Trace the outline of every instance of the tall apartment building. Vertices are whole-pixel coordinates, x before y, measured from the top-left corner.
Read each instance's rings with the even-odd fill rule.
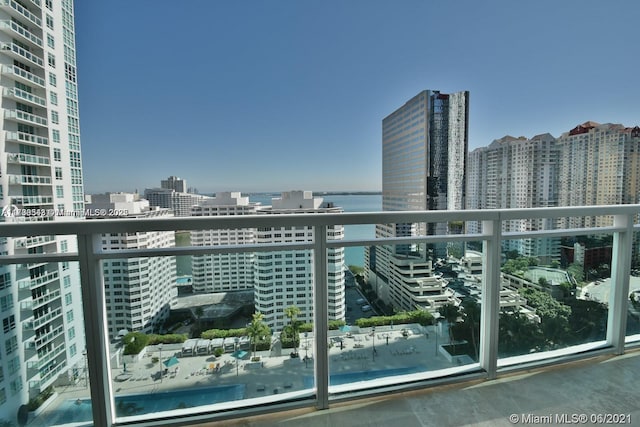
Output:
[[[165,180],[161,180],[161,188],[166,189],[171,189],[179,193],[187,193],[188,191],[186,180],[180,178],[176,176],[170,176]]]
[[[53,220],[58,222],[83,216],[83,192],[76,71],[73,0],[45,1],[11,0],[0,2],[0,81],[2,101],[0,119],[0,199],[5,221]],[[0,317],[2,324],[0,343],[0,420],[6,414],[16,414],[19,407],[52,384],[73,382],[83,367],[84,332],[78,266],[74,263],[41,262],[0,267]],[[76,239],[63,236],[33,236],[21,238],[0,239],[1,254],[16,255],[77,251]],[[18,218],[21,208],[48,211],[58,210],[57,215]]]
[[[467,209],[519,209],[557,206],[558,190],[557,181],[559,150],[554,137],[547,133],[530,138],[506,136],[492,142],[488,147],[478,148],[468,155],[468,168]],[[524,256],[539,257],[543,263],[554,259],[559,259],[560,251],[558,238],[545,238],[543,239],[527,239],[507,240],[503,241],[503,251],[515,250]],[[514,219],[502,222],[503,232],[524,232],[555,228],[555,223],[550,219]],[[480,232],[480,224],[476,222],[468,222],[468,232]]]
[[[468,147],[468,115],[469,91],[448,94],[426,90],[421,92],[384,119],[382,123],[383,211],[439,210],[455,210],[464,209],[466,184],[466,158]],[[443,282],[433,285],[431,257],[446,257],[446,245],[433,245],[428,254],[426,248],[415,245],[373,246],[366,254],[365,276],[370,283],[375,282],[379,297],[386,303],[403,310],[411,310],[420,307],[435,311],[442,300],[450,301]],[[449,224],[381,224],[376,226],[376,237],[396,237],[426,234],[446,234],[449,230]]]
[[[312,252],[307,250],[286,250],[278,251],[261,252],[257,254],[254,288],[255,309],[264,315],[264,320],[273,330],[281,330],[289,321],[284,312],[287,307],[296,305],[301,311],[298,319],[304,322],[312,322],[314,313],[313,288],[315,282]],[[343,209],[324,202],[322,198],[314,197],[310,191],[283,192],[281,197],[272,199],[272,206],[266,206],[256,212],[263,215],[340,213]],[[329,248],[328,253],[328,275],[327,279],[328,293],[328,315],[330,320],[343,320],[346,314],[344,276],[344,248]],[[313,226],[304,227],[258,228],[256,236],[256,243],[281,243],[313,241],[314,235]],[[329,227],[328,240],[340,240],[344,238],[344,226]]]
[[[193,207],[209,197],[201,195],[189,193],[188,190],[186,180],[180,178],[175,176],[170,176],[165,180],[161,180],[161,188],[157,188],[145,189],[144,198],[149,201],[150,206],[154,206],[171,209],[176,217],[190,216]]]
[[[138,331],[146,333],[159,332],[161,326],[169,315],[170,308],[177,300],[175,256],[132,258],[103,261],[103,270],[108,328],[111,339],[117,337],[120,331]],[[148,201],[139,198],[138,194],[124,193],[105,194],[88,196],[87,211],[96,214],[90,218],[100,218],[100,209],[121,214],[117,218],[145,218],[172,217],[173,215],[168,209],[150,208]],[[102,250],[120,250],[144,248],[166,248],[175,246],[174,231],[151,231],[153,232],[113,233],[102,236]]]
[[[197,255],[192,256],[192,270],[193,274],[192,283],[194,292],[222,292],[254,288],[254,264],[256,255],[252,253],[237,253],[235,254],[219,254]],[[223,192],[218,194],[213,198],[208,198],[192,208],[192,216],[250,215],[256,213],[256,209],[259,205],[249,202],[249,197],[242,197],[240,192]],[[248,229],[196,230],[191,231],[191,244],[195,246],[208,246],[256,243],[256,228]]]
[[[618,124],[600,124],[590,121],[577,126],[570,131],[562,134],[558,139],[560,151],[559,174],[559,206],[592,205],[625,204],[638,203],[640,195],[640,130],[638,126],[631,128]],[[561,225],[570,228],[589,226],[606,226],[612,224],[612,218],[607,216],[575,218],[561,218]]]

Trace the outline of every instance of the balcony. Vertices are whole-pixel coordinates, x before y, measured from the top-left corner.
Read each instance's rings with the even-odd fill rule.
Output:
[[[17,66],[3,65],[1,69],[2,73],[11,77],[20,82],[27,84],[35,84],[43,88],[45,87],[45,81],[44,79]]]
[[[41,28],[41,19],[32,13],[27,9],[15,1],[13,0],[0,0],[0,6],[12,16],[20,20],[25,19],[25,18],[35,25],[39,28]]]
[[[18,110],[5,110],[5,119],[11,119],[18,122],[36,125],[46,127],[48,123],[47,118],[33,114]],[[39,144],[45,145],[49,143],[45,141],[46,142]]]
[[[35,135],[23,132],[6,132],[6,140],[8,141],[25,144],[31,145],[42,146],[48,146],[48,138]],[[38,117],[37,115],[33,118]]]
[[[13,21],[0,21],[0,29],[2,29],[8,33],[13,36],[19,35],[22,40],[30,43],[36,47],[42,48],[43,46],[42,39],[38,37]]]
[[[3,88],[3,95],[13,98],[14,100],[23,101],[30,103],[34,105],[43,107],[46,106],[46,99],[43,98],[17,88]]]
[[[45,165],[49,165],[50,161],[48,157],[28,154],[20,153],[7,153],[7,161],[10,163],[22,164]]]
[[[21,197],[12,197],[12,203],[16,205],[27,206],[37,206],[45,204],[53,204],[53,196],[23,196]]]
[[[373,424],[398,422],[398,413],[407,425],[427,422],[446,425],[457,419],[461,425],[476,422],[507,424],[509,414],[573,413],[584,408],[584,413],[623,411],[625,403],[636,416],[640,408],[633,398],[640,390],[634,378],[640,334],[629,325],[631,254],[640,229],[636,221],[639,205],[544,209],[443,212],[401,212],[307,215],[270,215],[158,219],[130,219],[0,224],[0,236],[44,235],[77,236],[78,253],[0,256],[4,264],[60,262],[60,255],[80,265],[88,372],[94,425],[112,426],[202,423],[269,413],[269,420],[283,419],[295,424],[301,421],[287,410],[329,409],[305,416],[304,423],[341,423],[346,417]],[[129,362],[126,375],[107,339],[104,262],[151,260],[163,257],[237,253],[267,253],[269,258],[259,260],[267,270],[269,261],[297,252],[313,253],[313,276],[317,280],[300,297],[301,306],[314,307],[311,331],[298,335],[298,358],[261,351],[259,363],[243,359],[237,347],[241,339],[222,342],[222,355],[178,357],[180,371],[172,370],[165,376],[163,365],[151,363],[153,356],[163,362],[182,349],[181,345],[148,345],[141,367]],[[469,309],[450,320],[429,324],[352,325],[341,330],[330,330],[328,312],[330,296],[339,294],[328,289],[330,250],[350,247],[437,244],[477,244],[482,254],[481,295],[476,313]],[[601,322],[579,342],[532,344],[513,350],[505,345],[505,325],[512,320],[525,327],[531,321],[499,311],[506,294],[501,288],[501,244],[507,240],[612,235],[613,244],[611,270]],[[110,250],[102,249],[103,235],[155,231],[297,227],[312,226],[316,240],[307,242]],[[352,240],[331,240],[326,237],[330,226],[339,225],[447,222],[451,221],[482,221],[481,233]],[[614,216],[610,226],[503,233],[501,223],[512,219],[599,216]],[[464,344],[448,335],[448,326],[473,316],[478,327],[476,357],[444,356],[440,347]],[[154,402],[172,392],[179,399],[173,404],[159,404],[151,412],[123,413],[121,400],[134,391]],[[194,387],[200,395],[209,384],[229,389],[238,396],[207,403],[195,402]],[[275,304],[265,315],[286,325],[287,320]],[[363,397],[376,400],[363,400],[349,407],[344,404]],[[453,300],[452,290],[447,288],[443,298]],[[412,394],[394,395],[397,391],[412,391]],[[46,319],[35,319],[36,327]],[[451,385],[464,381],[464,387]],[[460,408],[479,408],[467,412]]]
[[[29,175],[15,175],[12,174],[8,175],[9,179],[9,184],[22,185],[46,185],[51,184],[51,177],[47,176]]]
[[[1,43],[0,48],[2,52],[15,59],[22,61],[26,60],[35,65],[40,67],[44,67],[44,62],[42,58],[27,50],[21,47],[14,43]]]

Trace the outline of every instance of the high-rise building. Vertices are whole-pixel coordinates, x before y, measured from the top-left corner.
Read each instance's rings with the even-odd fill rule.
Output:
[[[466,157],[468,146],[468,133],[469,91],[448,94],[426,90],[421,92],[384,119],[382,123],[382,133],[383,211],[439,210],[455,210],[464,209],[466,184]],[[443,282],[434,283],[432,272],[431,257],[445,257],[447,248],[442,245],[433,245],[428,252],[424,245],[376,246],[367,251],[365,275],[378,291],[379,298],[395,308],[409,310],[419,307],[435,311],[440,303],[450,301]],[[381,237],[394,237],[420,235],[446,234],[449,230],[449,224],[419,224],[382,224],[376,226],[376,236]]]
[[[165,180],[161,180],[161,188],[166,189],[171,189],[179,193],[187,193],[188,191],[186,180],[180,178],[175,176],[170,176]]]
[[[638,203],[640,195],[640,127],[629,128],[619,124],[600,124],[589,121],[577,126],[570,131],[562,134],[557,140],[560,150],[559,181],[559,206],[604,205]],[[598,217],[564,218],[560,221],[562,226],[571,228],[612,225],[612,218],[607,216]]]
[[[104,260],[102,264],[105,289],[105,297],[108,328],[110,338],[116,338],[124,331],[138,331],[146,333],[159,332],[162,325],[169,315],[170,308],[177,300],[175,256],[164,256],[163,257],[131,258],[112,260]],[[90,218],[105,218],[100,215],[101,211],[117,214],[117,218],[152,218],[173,216],[170,210],[149,206],[148,200],[140,199],[138,194],[126,193],[110,193],[98,195],[87,196],[87,211],[93,214]],[[102,234],[101,246],[102,250],[120,250],[146,248],[166,248],[175,246],[175,231],[150,231],[148,232]]]
[[[192,283],[194,292],[222,292],[249,289],[253,288],[255,253],[248,253],[192,255]],[[249,197],[242,197],[239,192],[223,192],[218,194],[213,198],[208,198],[192,208],[192,216],[250,215],[256,213],[256,209],[260,205],[249,202]],[[191,235],[191,244],[195,246],[211,246],[255,243],[256,229],[232,229],[192,230]]]
[[[558,148],[554,137],[547,133],[530,138],[506,136],[493,142],[487,147],[478,148],[469,154],[467,172],[468,181],[466,209],[519,209],[557,206],[557,194]],[[539,257],[543,263],[559,259],[559,238],[545,238],[543,239],[512,239],[503,241],[503,251],[514,250],[524,256]],[[502,232],[522,232],[555,228],[555,222],[550,219],[513,219],[502,222]],[[467,222],[468,231],[474,233],[480,232],[480,224],[476,222]]]
[[[279,251],[260,252],[257,254],[254,291],[255,309],[264,315],[264,320],[273,330],[281,330],[289,321],[285,314],[285,308],[295,306],[301,310],[297,318],[304,322],[312,322],[314,313],[313,294],[314,277],[313,254],[308,250],[283,250]],[[330,203],[324,203],[322,198],[314,197],[310,191],[283,192],[281,197],[272,199],[272,206],[266,206],[257,211],[258,214],[268,215],[287,214],[318,214],[343,212],[342,208],[334,206]],[[344,248],[329,248],[327,254],[328,316],[330,320],[343,320],[346,313],[344,277]],[[258,228],[256,238],[256,243],[285,243],[313,241],[314,233],[313,226],[304,227]],[[340,240],[344,238],[344,226],[331,226],[328,231],[328,240]]]
[[[2,89],[0,148],[0,199],[4,221],[69,220],[82,216],[84,211],[77,86],[73,5],[72,0],[21,1],[13,0],[0,2],[0,85]],[[43,262],[0,267],[0,317],[3,329],[0,341],[0,414],[16,414],[17,409],[51,385],[74,382],[83,366],[84,332],[78,265],[74,263]],[[63,236],[33,236],[2,239],[0,251],[8,255],[18,255],[77,251],[76,239]],[[30,209],[39,216],[17,218],[25,213],[20,209]]]

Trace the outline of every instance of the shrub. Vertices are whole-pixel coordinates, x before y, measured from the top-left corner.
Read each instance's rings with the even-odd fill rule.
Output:
[[[360,327],[366,327],[403,324],[416,323],[424,326],[433,324],[433,316],[428,311],[418,310],[408,312],[401,312],[391,316],[376,316],[368,318],[361,318],[356,321],[356,325]]]
[[[200,334],[202,339],[212,339],[219,338],[236,337],[247,336],[246,328],[240,328],[236,329],[212,329],[204,331]]]
[[[49,386],[34,398],[30,399],[27,405],[29,411],[33,411],[40,407],[53,393],[54,391],[52,386]]]
[[[153,334],[146,336],[148,337],[148,341],[147,345],[154,345],[162,343],[164,344],[183,343],[188,338],[187,334],[170,334],[162,335]]]
[[[149,338],[146,334],[139,332],[130,332],[123,338],[123,342],[125,346],[124,351],[124,355],[135,355],[140,353],[144,347],[148,345]]]

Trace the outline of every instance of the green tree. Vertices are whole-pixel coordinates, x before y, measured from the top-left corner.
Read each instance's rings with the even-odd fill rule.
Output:
[[[253,358],[256,354],[258,340],[265,336],[269,335],[270,331],[268,326],[263,322],[263,313],[254,313],[252,319],[251,323],[248,324],[246,330],[247,335],[250,337],[250,340],[253,345]]]
[[[527,354],[533,351],[539,351],[543,345],[545,340],[541,331],[537,323],[532,321],[520,312],[514,313],[500,313],[499,325],[498,348],[499,356],[504,357]]]
[[[300,315],[301,311],[297,306],[293,305],[284,309],[284,313],[287,318],[289,318],[289,325],[291,329],[293,335],[294,347],[294,351],[296,355],[298,352],[299,341],[298,324],[297,316]]]

